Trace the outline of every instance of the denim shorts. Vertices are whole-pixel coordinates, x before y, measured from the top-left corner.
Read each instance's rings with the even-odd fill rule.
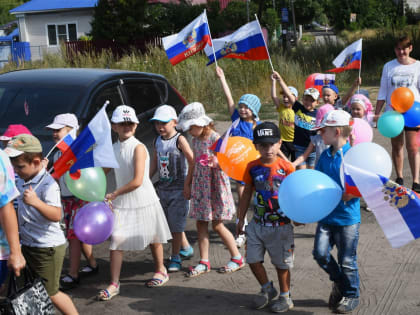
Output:
[[[316,153],[314,150],[312,153],[311,152],[306,160],[307,161],[302,162],[299,166],[303,166],[306,165],[310,167],[315,167]],[[295,145],[295,157],[297,158],[304,154],[305,150],[306,152],[306,147]]]
[[[186,220],[188,215],[189,209],[189,201],[185,199],[183,194],[183,190],[166,190],[158,189],[157,192],[169,226],[171,233],[177,233],[184,232],[186,224]]]

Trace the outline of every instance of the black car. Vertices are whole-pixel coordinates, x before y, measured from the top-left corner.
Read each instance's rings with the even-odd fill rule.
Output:
[[[153,125],[149,121],[158,105],[167,104],[174,106],[178,113],[186,103],[180,95],[168,82],[163,76],[156,74],[119,70],[67,68],[59,69],[43,69],[23,70],[0,74],[0,134],[3,134],[9,124],[24,124],[42,142],[45,153],[53,146],[52,133],[44,127],[51,123],[57,114],[66,113],[74,113],[78,118],[82,129],[104,104],[106,100],[111,101],[106,110],[110,116],[115,107],[122,104],[130,105],[135,109],[140,122],[135,136],[150,148],[152,142],[156,135]]]

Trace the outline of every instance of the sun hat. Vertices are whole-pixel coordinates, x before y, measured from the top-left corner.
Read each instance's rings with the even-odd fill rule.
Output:
[[[349,126],[351,121],[351,115],[347,112],[343,110],[332,110],[327,113],[322,121],[322,122],[318,128],[313,128],[316,129],[320,129],[329,126]]]
[[[318,108],[316,116],[316,128],[320,126],[323,119],[326,114],[331,111],[334,110],[334,106],[330,104],[325,104]]]
[[[279,129],[276,124],[275,124],[271,122],[262,122],[262,123],[256,126],[253,132],[253,143],[255,144],[270,143],[275,143],[279,142],[280,138],[280,133]]]
[[[209,125],[213,120],[205,114],[204,108],[202,104],[198,102],[194,102],[185,106],[179,115],[178,120],[178,128],[185,132],[185,131],[189,130],[191,126],[195,125],[201,127]]]
[[[154,120],[164,122],[166,123],[172,120],[177,120],[177,115],[176,111],[172,106],[168,105],[161,105],[163,106],[159,106],[156,110],[153,117],[149,120],[152,121]]]
[[[239,100],[238,105],[241,104],[243,104],[247,106],[252,112],[255,117],[258,118],[258,115],[261,105],[260,99],[255,95],[253,94],[243,94]]]
[[[372,112],[373,108],[372,104],[368,98],[365,95],[361,94],[356,94],[354,95],[353,95],[347,104],[348,107],[351,108],[351,104],[356,103],[357,103],[363,106],[364,110],[368,112]]]
[[[338,96],[339,92],[338,87],[334,84],[329,84],[325,85],[321,88],[324,89],[329,89],[333,90]]]
[[[2,136],[0,136],[0,140],[9,140],[16,136],[20,134],[27,134],[32,135],[32,134],[27,127],[21,124],[12,124],[8,126],[6,130]]]
[[[136,115],[135,111],[132,107],[125,105],[121,105],[117,107],[116,107],[112,114],[111,121],[113,123],[131,122],[139,124],[139,121]]]
[[[293,94],[297,99],[298,97],[298,92],[296,88],[292,86],[288,86],[289,91],[290,89],[291,94]]]
[[[67,126],[73,128],[77,129],[79,128],[78,121],[77,117],[74,114],[70,113],[64,113],[66,114],[62,114],[56,115],[54,119],[52,124],[46,126],[46,128],[53,129],[57,130]]]
[[[35,137],[31,135],[25,134],[20,134],[20,135],[13,137],[9,142],[7,146],[3,151],[11,158],[19,156],[26,152],[27,153],[42,153],[42,147],[40,141]]]
[[[320,94],[318,90],[315,88],[311,87],[307,89],[304,92],[304,96],[307,95],[311,96],[314,100],[315,101],[319,99]]]

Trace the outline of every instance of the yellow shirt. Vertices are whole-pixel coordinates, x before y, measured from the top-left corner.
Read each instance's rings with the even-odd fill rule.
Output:
[[[290,107],[285,107],[284,104],[280,104],[278,109],[277,109],[279,116],[279,127],[281,135],[281,139],[284,141],[289,142],[293,142],[294,138],[294,124],[295,114],[292,108]]]

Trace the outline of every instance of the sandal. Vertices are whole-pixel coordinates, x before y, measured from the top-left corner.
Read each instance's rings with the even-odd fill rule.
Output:
[[[208,262],[200,260],[198,265],[194,267],[190,266],[189,269],[189,270],[185,275],[185,276],[190,278],[198,276],[204,273],[206,273],[210,272],[211,268],[209,260]],[[197,267],[201,265],[204,266],[204,269],[198,269]]]
[[[243,255],[240,259],[236,259],[232,258],[231,259],[226,265],[227,266],[222,267],[217,271],[220,273],[231,273],[236,271],[239,270],[245,266]]]
[[[120,293],[120,282],[116,283],[113,282],[109,285],[115,287],[115,290],[110,291],[112,290],[105,289],[101,290],[97,296],[97,300],[102,301],[107,301],[112,299],[112,298]]]
[[[99,266],[93,267],[89,264],[85,266],[81,268],[80,268],[79,272],[79,276],[81,276],[83,277],[97,274],[99,270]]]
[[[181,260],[171,257],[168,267],[168,272],[176,272],[181,270],[182,264]]]
[[[79,282],[79,278],[72,277],[70,274],[66,274],[60,278],[60,288],[63,290],[69,290],[78,286]]]
[[[164,278],[162,279],[154,277],[147,282],[146,281],[146,286],[149,288],[153,288],[163,286],[167,281],[168,283],[169,277],[168,275],[169,274],[158,271],[160,272],[155,272],[155,275],[158,274],[162,275]]]

